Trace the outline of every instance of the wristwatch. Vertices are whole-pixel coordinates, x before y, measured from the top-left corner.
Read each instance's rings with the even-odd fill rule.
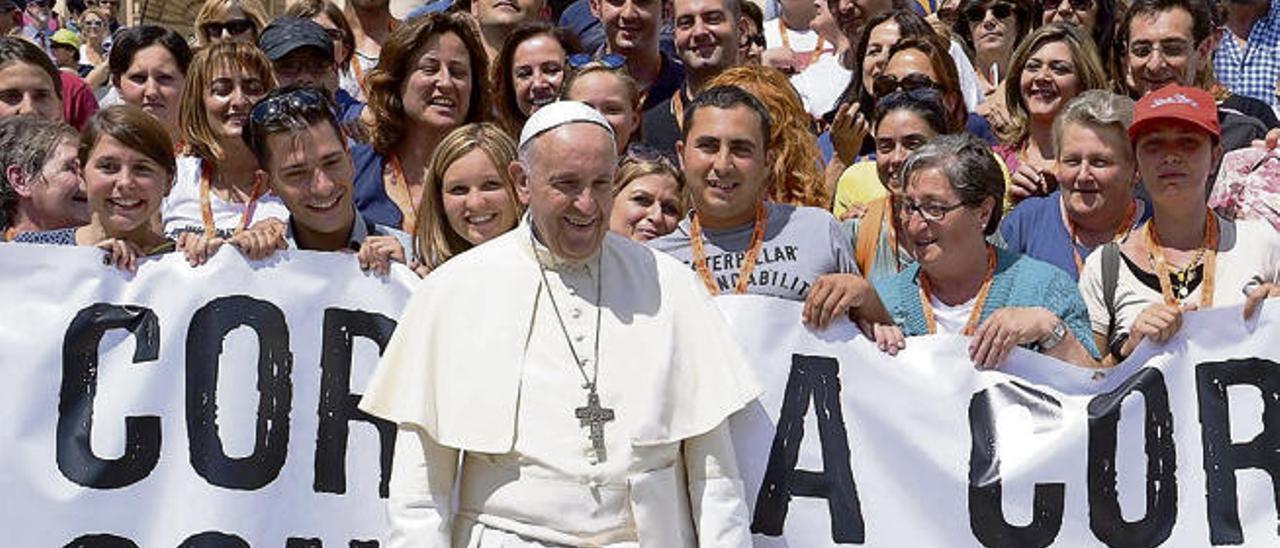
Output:
[[[1053,327],[1050,332],[1037,343],[1041,351],[1047,351],[1057,346],[1064,339],[1067,332],[1067,328],[1064,321],[1059,318],[1057,322]]]

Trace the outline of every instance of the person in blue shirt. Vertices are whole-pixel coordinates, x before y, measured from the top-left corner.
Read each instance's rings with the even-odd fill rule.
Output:
[[[895,324],[872,327],[877,346],[890,355],[905,347],[905,337],[942,333],[969,336],[969,357],[979,368],[999,368],[1015,346],[1023,346],[1058,359],[1081,366],[1097,365],[1098,354],[1094,345],[1088,311],[1074,281],[1059,269],[1034,258],[995,248],[985,238],[996,230],[1000,220],[1004,186],[997,161],[984,141],[968,134],[941,136],[913,152],[900,169],[904,189],[894,208],[908,247],[918,263],[876,284],[876,289]]]
[[[1029,198],[1020,203],[1002,223],[1000,231],[1009,251],[1025,254],[1057,266],[1072,277],[1078,279],[1086,257],[1096,248],[1110,241],[1121,239],[1150,215],[1150,207],[1135,196],[1137,174],[1134,154],[1126,132],[1133,115],[1133,100],[1102,90],[1092,90],[1083,93],[1063,108],[1053,126],[1053,139],[1057,146],[1055,177],[1059,189],[1047,196]]]
[[[318,86],[331,93],[336,109],[335,114],[341,122],[347,122],[358,117],[364,105],[338,86],[338,68],[334,61],[333,40],[321,25],[309,19],[294,17],[280,17],[268,24],[259,37],[258,46],[269,59],[278,85],[282,87],[291,86]]]

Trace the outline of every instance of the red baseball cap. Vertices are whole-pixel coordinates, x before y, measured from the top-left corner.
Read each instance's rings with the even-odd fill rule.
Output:
[[[1161,122],[1174,121],[1181,121],[1201,129],[1213,136],[1215,141],[1220,138],[1220,128],[1217,115],[1216,103],[1212,95],[1203,89],[1176,85],[1168,85],[1143,95],[1134,105],[1133,120],[1128,129],[1128,134],[1131,140],[1135,141],[1153,126]]]

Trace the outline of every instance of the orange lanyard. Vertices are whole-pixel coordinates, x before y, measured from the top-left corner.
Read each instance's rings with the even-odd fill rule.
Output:
[[[1066,223],[1069,236],[1069,242],[1072,252],[1074,261],[1077,268],[1077,273],[1083,273],[1083,260],[1080,255],[1077,244],[1075,224],[1071,220],[1064,207],[1060,206],[1062,210]],[[1112,241],[1120,241],[1132,226],[1136,216],[1137,212],[1136,200],[1130,202],[1125,218],[1117,228],[1113,236]]]
[[[901,258],[901,247],[897,238],[895,222],[896,217],[893,213],[893,208],[892,195],[884,197],[885,203],[885,211],[888,212],[885,216],[882,225],[888,232],[888,240],[893,251],[896,271],[900,272],[903,270],[904,264]],[[863,273],[864,277],[868,273]]]
[[[734,290],[734,294],[745,294],[750,276],[754,269],[762,245],[767,224],[766,208],[762,202],[757,202],[755,208],[755,218],[751,239],[739,272],[739,276]],[[707,265],[707,258],[705,249],[702,239],[702,230],[698,215],[696,211],[691,215],[690,232],[692,259],[696,270],[711,295],[719,295],[719,290]]]
[[[812,64],[820,57],[823,52],[824,40],[819,36],[813,50],[809,54],[808,58],[804,63],[805,67]],[[788,34],[788,30],[783,21],[782,17],[777,18],[782,47],[790,49],[790,43]],[[799,59],[799,52],[793,52]]]
[[[215,237],[216,231],[212,211],[210,195],[211,177],[211,169],[208,162],[202,161],[199,192],[204,237],[209,238]],[[238,224],[233,231],[233,236],[241,233],[248,225],[256,206],[257,201],[263,191],[262,179],[257,179],[254,184]]]
[[[400,211],[402,215],[402,225],[401,230],[409,234],[414,234],[416,223],[416,210],[413,206],[411,194],[403,169],[397,155],[388,152],[385,169],[390,171],[390,178],[386,177],[384,172],[385,187],[388,196]]]
[[[978,326],[984,304],[992,282],[996,265],[996,255],[994,249],[991,245],[987,245],[987,268],[984,276],[984,280],[978,293],[968,319],[963,329],[962,333],[967,336],[973,335]],[[931,298],[931,290],[927,275],[922,270],[919,274],[919,282],[921,305],[927,329],[929,334],[936,334],[936,327]]]
[[[1200,287],[1200,310],[1212,308],[1215,272],[1216,249],[1218,242],[1218,226],[1212,210],[1207,210],[1204,228],[1204,238],[1199,250],[1203,255],[1203,280]],[[1163,247],[1159,241],[1158,234],[1152,228],[1152,221],[1148,221],[1145,227],[1146,240],[1161,288],[1161,292],[1165,303],[1170,306],[1178,306],[1181,302],[1173,296],[1169,267],[1165,259]],[[1194,268],[1194,262],[1185,269]]]

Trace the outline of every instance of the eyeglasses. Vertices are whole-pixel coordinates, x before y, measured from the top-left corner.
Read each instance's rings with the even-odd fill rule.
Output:
[[[1146,59],[1153,53],[1158,51],[1165,59],[1176,59],[1186,57],[1193,46],[1185,40],[1177,39],[1163,40],[1158,44],[1154,44],[1144,41],[1137,42],[1130,44],[1128,51],[1131,56],[1140,59]]]
[[[892,75],[883,74],[875,78],[873,82],[872,90],[876,97],[884,97],[900,89],[907,92],[910,92],[921,89],[927,89],[936,90],[938,85],[927,76],[921,73],[914,73],[899,79]]]
[[[81,23],[82,27],[86,29],[97,29],[103,27],[103,23],[100,21],[85,21]]]
[[[273,63],[273,68],[277,75],[292,78],[302,74],[317,76],[322,76],[334,69],[332,58],[322,60],[318,59],[300,58]]]
[[[205,33],[206,37],[212,39],[223,35],[224,29],[229,35],[234,36],[242,34],[251,30],[256,30],[256,26],[252,20],[242,18],[219,22],[209,22],[202,25],[201,29]]]
[[[1013,5],[1008,3],[998,2],[986,7],[979,5],[972,5],[963,11],[962,13],[970,24],[978,23],[984,19],[988,11],[998,20],[1002,20],[1011,16],[1018,9]]]
[[[932,203],[916,204],[901,198],[894,200],[894,207],[900,221],[904,223],[909,220],[914,213],[919,213],[922,218],[928,222],[939,222],[944,219],[947,214],[954,210],[958,209],[967,205],[963,202],[947,205]]]
[[[626,64],[626,58],[618,54],[606,54],[596,57],[590,54],[583,53],[579,53],[568,56],[566,60],[567,64],[572,68],[576,70],[580,70],[590,64],[597,63],[608,69],[613,70],[621,69]]]
[[[1056,11],[1064,2],[1068,3],[1071,8],[1076,11],[1086,11],[1091,8],[1094,4],[1093,0],[1043,0],[1043,6],[1045,11]]]

